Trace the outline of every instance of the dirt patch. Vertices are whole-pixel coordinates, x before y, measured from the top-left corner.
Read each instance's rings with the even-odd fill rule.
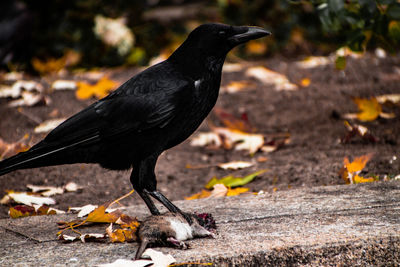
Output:
[[[349,96],[366,97],[400,92],[399,56],[379,59],[370,54],[360,59],[348,59],[346,71],[338,71],[331,65],[306,70],[300,68],[290,60],[277,57],[260,62],[252,62],[251,65],[261,65],[284,74],[293,82],[297,83],[304,78],[311,78],[311,85],[296,91],[276,91],[273,86],[266,86],[254,80],[257,85],[254,89],[233,94],[221,93],[217,105],[234,114],[247,113],[253,126],[257,127],[258,132],[268,135],[283,133],[290,133],[292,142],[275,152],[267,154],[260,152],[254,156],[264,155],[269,159],[265,162],[258,163],[252,168],[233,172],[221,170],[214,167],[195,169],[187,169],[185,164],[198,165],[221,163],[236,160],[254,160],[243,152],[208,149],[190,146],[188,141],[164,153],[160,158],[157,166],[158,188],[172,200],[181,199],[201,190],[206,182],[214,175],[220,177],[230,174],[240,175],[263,169],[269,170],[247,186],[256,191],[263,190],[267,192],[305,186],[330,185],[345,183],[337,176],[345,156],[356,157],[373,151],[374,157],[367,165],[367,172],[382,175],[387,174],[391,175],[400,173],[400,157],[398,145],[400,141],[400,108],[394,108],[390,111],[396,113],[396,118],[388,120],[380,119],[363,124],[379,139],[379,143],[371,144],[356,138],[348,144],[340,144],[339,140],[346,132],[342,119],[338,115],[358,110]],[[56,207],[61,209],[88,204],[97,204],[114,199],[131,190],[129,178],[130,173],[105,170],[96,165],[77,164],[18,171],[0,177],[0,193],[8,189],[25,191],[28,184],[61,186],[72,180],[83,187],[82,191],[55,196],[58,203]],[[0,136],[8,142],[15,142],[26,133],[31,133],[37,124],[34,120],[47,120],[51,112],[57,108],[60,117],[72,115],[94,101],[77,101],[72,91],[58,91],[48,94],[52,101],[49,106],[42,106],[23,108],[24,115],[15,108],[8,108],[6,99],[0,99]],[[223,86],[234,80],[245,80],[244,71],[232,73],[224,73],[222,82]],[[123,82],[138,70],[125,69],[114,71],[113,78]],[[142,203],[141,199],[137,195],[124,201],[128,205]],[[7,216],[8,207],[0,206],[0,217]],[[207,123],[203,123],[198,131],[208,131]],[[32,135],[35,141],[40,140],[44,135]]]

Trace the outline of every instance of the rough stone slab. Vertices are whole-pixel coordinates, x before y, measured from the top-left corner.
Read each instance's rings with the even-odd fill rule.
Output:
[[[190,241],[191,249],[184,251],[163,247],[161,251],[172,254],[179,262],[213,262],[217,266],[260,266],[272,264],[277,265],[384,265],[400,265],[400,181],[385,182],[357,185],[328,186],[278,192],[268,195],[253,195],[216,199],[207,199],[187,201],[177,201],[176,204],[185,210],[211,212],[217,220],[219,234],[217,239],[198,239]],[[32,217],[13,220],[0,220],[0,266],[93,266],[100,263],[108,263],[120,258],[132,258],[137,247],[136,243],[126,244],[94,243],[63,243],[54,239],[57,228],[56,221],[73,219],[74,215]],[[129,207],[126,212],[141,219],[148,215],[146,207]],[[86,229],[88,231],[102,231],[106,226]]]

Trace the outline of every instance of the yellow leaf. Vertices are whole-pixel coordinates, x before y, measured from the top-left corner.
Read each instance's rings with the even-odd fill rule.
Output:
[[[382,108],[376,98],[373,97],[369,99],[355,98],[353,98],[353,100],[357,105],[360,111],[357,115],[357,118],[362,121],[372,121],[376,119],[381,114],[382,110]]]
[[[303,78],[300,83],[301,86],[303,87],[307,87],[311,84],[311,80],[308,78]]]
[[[227,192],[226,196],[234,196],[242,194],[249,191],[249,188],[239,187],[238,187],[234,189],[228,188],[228,192]]]
[[[101,78],[96,84],[93,85],[86,82],[79,82],[77,83],[78,89],[76,92],[76,97],[79,99],[83,100],[91,98],[93,96],[97,97],[99,99],[104,97],[108,95],[108,93],[114,89],[118,84],[118,83],[105,77]]]
[[[211,195],[211,191],[207,190],[204,190],[204,188],[201,192],[194,194],[193,195],[189,197],[185,197],[186,200],[190,200],[197,199],[206,198],[210,196]]]
[[[373,177],[365,178],[358,175],[356,175],[353,177],[353,181],[355,184],[360,183],[373,182],[376,180]]]
[[[118,210],[111,213],[107,213],[105,212],[106,208],[104,205],[102,205],[100,206],[90,213],[85,221],[90,222],[110,223],[116,222],[119,217],[120,213]]]
[[[249,54],[256,55],[260,55],[265,54],[265,53],[267,50],[267,46],[265,42],[263,41],[258,41],[255,40],[248,42],[245,47],[247,53]]]
[[[66,63],[66,61],[64,57],[62,57],[58,59],[54,58],[50,58],[45,61],[42,61],[37,58],[33,58],[31,62],[34,69],[38,72],[42,74],[48,73],[57,72],[64,68]]]

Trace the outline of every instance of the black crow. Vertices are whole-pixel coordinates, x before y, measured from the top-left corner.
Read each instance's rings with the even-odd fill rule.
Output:
[[[157,199],[170,211],[180,213],[191,222],[191,219],[156,189],[155,167],[157,159],[162,152],[179,144],[186,139],[197,129],[216,103],[219,91],[223,63],[228,52],[237,45],[271,34],[263,28],[243,26],[232,26],[221,24],[203,24],[192,31],[180,47],[166,60],[147,69],[131,78],[116,90],[68,119],[52,131],[41,141],[28,150],[0,162],[0,176],[15,170],[63,164],[82,163],[98,163],[105,168],[115,170],[133,169],[130,178],[133,187],[145,202],[153,215],[160,214],[150,197]]]

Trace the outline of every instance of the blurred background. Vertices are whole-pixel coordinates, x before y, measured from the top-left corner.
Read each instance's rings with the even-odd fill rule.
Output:
[[[161,59],[167,57],[184,39],[191,30],[201,23],[210,22],[218,22],[236,25],[255,25],[266,28],[273,33],[271,37],[253,41],[235,50],[230,56],[252,58],[270,56],[278,53],[286,57],[295,58],[301,55],[325,55],[343,46],[347,46],[354,51],[364,51],[379,47],[390,53],[398,52],[400,44],[400,0],[314,0],[310,1],[244,0],[203,0],[199,1],[177,0],[114,0],[72,0],[68,1],[58,0],[1,0],[0,5],[0,60],[1,68],[10,71],[21,70],[37,72],[46,72],[46,68],[62,68],[71,66],[89,68],[94,66],[147,65],[153,58]]]

